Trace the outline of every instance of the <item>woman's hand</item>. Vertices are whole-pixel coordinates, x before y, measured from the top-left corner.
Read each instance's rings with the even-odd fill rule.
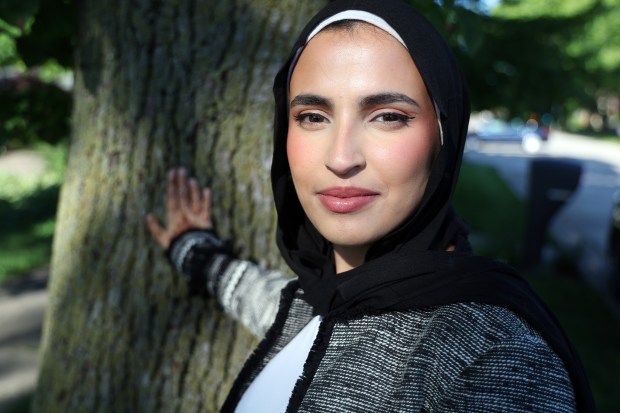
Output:
[[[190,229],[212,229],[213,225],[211,217],[211,194],[209,188],[201,189],[198,181],[194,178],[188,178],[186,170],[182,168],[169,170],[167,178],[166,227],[163,227],[155,215],[151,213],[147,214],[146,221],[148,229],[157,242],[166,250],[169,246],[171,241],[180,234]]]

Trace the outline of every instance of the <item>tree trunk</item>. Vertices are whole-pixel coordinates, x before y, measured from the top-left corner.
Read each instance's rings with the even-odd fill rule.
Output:
[[[184,279],[171,271],[164,256],[146,231],[144,213],[153,210],[163,218],[166,170],[182,164],[213,189],[215,221],[221,236],[232,239],[240,256],[257,259],[266,266],[281,266],[274,240],[274,216],[268,172],[271,158],[272,80],[301,26],[319,6],[319,2],[239,0],[132,0],[80,0],[80,28],[77,41],[72,141],[67,172],[61,195],[53,253],[50,299],[42,346],[42,365],[33,410],[40,412],[216,412],[256,339],[235,323],[220,314],[213,301],[189,297]]]

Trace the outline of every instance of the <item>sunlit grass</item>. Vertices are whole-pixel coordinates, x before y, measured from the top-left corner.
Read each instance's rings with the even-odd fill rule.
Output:
[[[62,145],[49,145],[41,144],[34,149],[43,155],[47,166],[42,174],[28,176],[18,175],[7,172],[0,173],[0,248],[0,282],[24,272],[46,264],[50,261],[51,247],[55,224],[55,216],[58,194],[63,175],[66,156],[66,148]]]

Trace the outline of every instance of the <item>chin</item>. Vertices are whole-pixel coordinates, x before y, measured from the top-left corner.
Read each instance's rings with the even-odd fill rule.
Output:
[[[372,237],[361,235],[349,235],[345,236],[342,232],[331,237],[332,234],[323,235],[327,240],[335,246],[338,246],[349,249],[358,248],[362,248],[367,249],[373,243],[377,240],[382,236]]]

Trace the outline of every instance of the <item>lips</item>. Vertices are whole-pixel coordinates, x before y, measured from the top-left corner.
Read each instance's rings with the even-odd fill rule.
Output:
[[[351,213],[359,210],[373,201],[377,198],[378,193],[367,189],[355,187],[332,187],[319,191],[318,194],[319,198],[324,207],[335,213]]]

